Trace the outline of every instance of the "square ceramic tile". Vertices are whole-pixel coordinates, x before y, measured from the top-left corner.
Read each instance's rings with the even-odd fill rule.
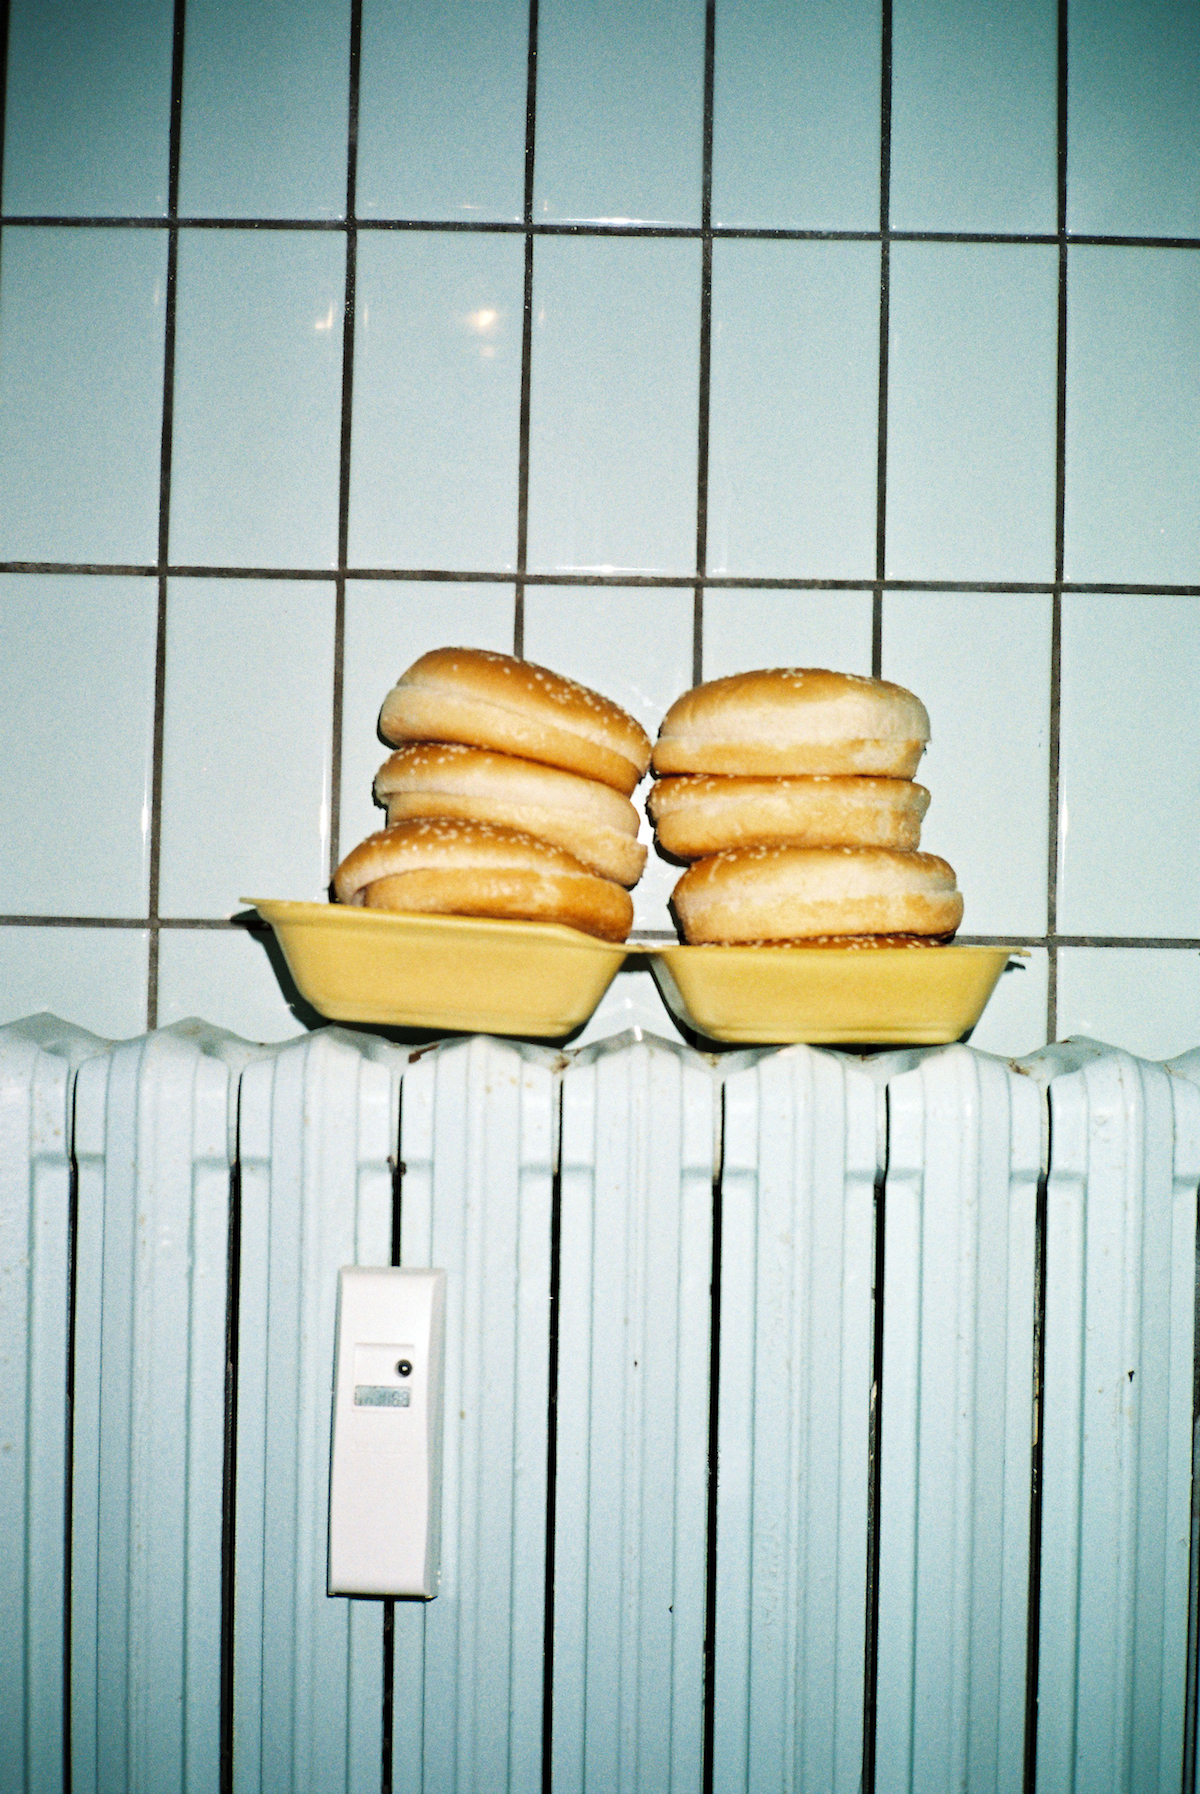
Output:
[[[153,580],[101,576],[8,575],[0,576],[0,738],[5,772],[0,799],[0,830],[6,847],[0,859],[0,913],[135,917],[147,914],[158,588]]]
[[[1065,529],[1066,578],[1088,583],[1199,584],[1200,576],[1200,257],[1190,251],[1076,247],[1069,254],[1068,294]]]
[[[274,936],[237,927],[232,929],[166,929],[159,931],[158,1026],[163,1026],[195,1016],[253,1042],[272,1043],[296,1037],[317,1017],[298,996],[285,965],[274,944]]]
[[[524,263],[523,240],[514,236],[402,232],[360,237],[357,258],[354,404],[349,529],[349,562],[360,567],[508,570],[516,566]]]
[[[521,221],[524,206],[529,0],[411,0],[403,6],[368,4],[363,8],[357,168],[357,211],[364,217]]]
[[[1200,234],[1200,110],[1197,106],[1196,70],[1200,54],[1200,10],[1185,2],[1130,5],[1121,0],[1072,0],[1069,10],[1068,189],[1068,229],[1078,233],[1193,237]]]
[[[534,177],[534,218],[539,222],[560,220],[692,224],[700,223],[704,100],[705,12],[704,0],[663,0],[650,7],[641,0],[605,0],[605,5],[579,4],[577,0],[540,0],[538,8],[536,149]]]
[[[1047,925],[1051,598],[1040,594],[887,593],[883,601],[882,674],[918,694],[931,718],[931,740],[915,776],[932,794],[922,832],[921,848],[942,855],[954,866],[965,903],[962,934],[1043,936]]]
[[[1195,875],[1200,824],[1200,711],[1195,700],[1200,661],[1200,598],[1065,594],[1063,601],[1058,895],[1058,926],[1061,933],[1200,938],[1200,886]]]
[[[537,241],[535,257],[529,461],[528,560],[529,570],[673,572],[695,571],[700,277],[700,246],[696,242],[550,238]]]
[[[972,1048],[1006,1058],[1020,1057],[1036,1051],[1047,1042],[1047,1002],[1048,956],[1044,948],[1028,949],[1025,957],[1014,957],[1000,979],[969,1039]]]
[[[869,592],[758,591],[742,588],[727,591],[710,587],[704,592],[702,677],[706,681],[757,668],[779,666],[822,667],[867,675],[871,673],[873,600]]]
[[[168,595],[159,909],[166,916],[225,917],[239,910],[248,895],[321,901],[328,885],[334,640],[334,589],[324,582],[171,580]]]
[[[131,216],[165,215],[167,209],[169,132],[174,5],[168,0],[90,0],[86,6],[66,0],[14,0],[9,14],[3,169],[3,206],[8,215]]]
[[[512,654],[514,637],[514,594],[511,586],[479,583],[351,581],[347,584],[344,640],[341,784],[339,858],[344,857],[359,841],[385,825],[385,813],[374,805],[372,791],[375,774],[392,749],[378,736],[378,717],[383,700],[400,676],[420,655],[441,646],[468,646]]]
[[[345,254],[341,235],[314,232],[181,232],[178,266],[170,554],[175,565],[330,567],[336,565]]]
[[[159,231],[7,227],[0,259],[0,559],[40,562],[146,563],[156,561],[160,477],[166,239]]]
[[[528,587],[525,596],[525,657],[582,682],[619,704],[636,717],[654,741],[663,714],[678,695],[692,686],[691,667],[693,594],[688,590],[628,588]],[[648,866],[634,892],[635,930],[675,932],[666,906],[682,868],[658,856],[643,806],[648,783],[644,780],[632,800],[643,816],[639,838],[649,846]]]
[[[677,1043],[683,1036],[663,1001],[653,975],[644,962],[631,958],[618,973],[592,1016],[579,1033],[565,1043],[567,1050],[573,1051],[636,1028],[667,1042]]]
[[[126,1039],[143,1033],[146,1026],[148,931],[143,929],[49,926],[0,926],[0,1024],[47,1012],[108,1039]]]
[[[893,10],[890,170],[890,221],[892,229],[1006,233],[1054,233],[1057,229],[1057,7],[1054,0],[1011,0],[1002,8],[976,0],[950,7],[933,0],[898,0]]]
[[[879,223],[879,124],[881,25],[879,0],[794,0],[784,8],[774,0],[721,0],[717,20],[713,122],[712,209],[714,224],[803,229],[877,230]]]
[[[290,0],[286,6],[263,6],[260,0],[188,0],[180,146],[179,207],[181,215],[228,217],[332,217],[345,215],[351,0]]]
[[[715,243],[713,251],[707,550],[708,572],[775,577],[869,578],[875,572],[878,406],[879,250],[876,244],[745,241]]]
[[[1200,1046],[1200,953],[1192,949],[1064,948],[1058,954],[1058,1039],[1085,1036],[1149,1059],[1166,1059]]]
[[[1057,252],[1053,247],[898,243],[892,247],[890,275],[886,572],[892,578],[1040,581],[1054,576],[1057,321]]]

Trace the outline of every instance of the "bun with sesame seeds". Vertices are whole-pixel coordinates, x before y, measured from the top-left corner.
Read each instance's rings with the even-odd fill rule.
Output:
[[[387,810],[388,825],[423,817],[453,817],[512,828],[566,850],[592,872],[631,887],[641,875],[648,851],[637,839],[639,817],[630,801],[609,785],[536,762],[455,743],[418,742],[397,749],[377,772],[374,786],[376,801]]]
[[[647,796],[647,810],[655,826],[660,847],[677,858],[690,860],[737,847],[787,842],[805,846],[879,846],[910,850],[918,847],[922,822],[930,801],[927,789],[909,780],[825,775],[785,778],[699,775],[670,775],[658,781]]]
[[[744,776],[864,775],[911,780],[929,737],[929,719],[924,706],[910,691],[886,681],[821,669],[779,668],[741,673],[696,686],[677,699],[663,719],[651,761],[656,774],[718,774]]]
[[[483,650],[451,647],[432,650],[410,666],[384,700],[379,720],[381,737],[396,746],[412,741],[457,742],[531,760],[600,781],[628,797],[644,775],[650,760],[650,739],[635,719],[613,702],[577,682],[526,661]]]
[[[688,944],[798,942],[814,937],[903,935],[948,938],[958,928],[964,910],[952,867],[936,855],[883,848],[812,848],[787,845],[743,848],[700,859],[677,882],[672,903]]]
[[[338,868],[333,881],[334,899],[347,904],[398,911],[557,922],[609,941],[624,941],[633,922],[633,904],[623,886],[595,875],[568,852],[512,829],[447,817],[402,822],[372,835],[355,847]]]

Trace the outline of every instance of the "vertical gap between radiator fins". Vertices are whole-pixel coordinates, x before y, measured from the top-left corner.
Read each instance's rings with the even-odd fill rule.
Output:
[[[381,1774],[381,1794],[393,1794],[395,1641],[394,1619],[395,1605],[393,1598],[385,1598],[382,1605]],[[397,1268],[401,1262],[403,1183],[406,1167],[400,1155],[402,1132],[398,1115],[395,1151],[392,1161],[392,1203],[390,1264]],[[402,1113],[403,1087],[402,1081],[399,1096]]]
[[[1198,1709],[1200,1702],[1200,1230],[1198,1226],[1196,1246],[1194,1312],[1193,1435],[1190,1534],[1190,1559],[1184,1744],[1182,1794],[1196,1794]]]
[[[222,1492],[221,1641],[219,1737],[219,1794],[232,1794],[233,1778],[236,1524],[238,1358],[240,1291],[241,1207],[240,1162],[235,1161],[230,1171],[227,1261],[227,1303],[225,1348],[224,1445]]]
[[[716,1149],[712,1188],[712,1244],[710,1298],[710,1348],[707,1512],[703,1719],[702,1794],[712,1794],[714,1773],[716,1678],[717,1573],[719,1478],[719,1409],[724,1130],[725,1120],[725,1092],[722,1084],[719,1095],[714,1144]]]
[[[873,1325],[868,1441],[867,1514],[867,1573],[864,1664],[863,1749],[862,1794],[874,1794],[875,1783],[878,1658],[881,1479],[880,1466],[882,1432],[886,1189],[890,1128],[889,1101],[886,1087],[883,1092],[885,1119],[885,1141],[884,1162],[876,1176],[874,1210]]]
[[[68,1208],[68,1297],[65,1419],[63,1617],[63,1707],[62,1716],[63,1794],[72,1794],[72,1640],[74,1405],[76,1338],[77,1266],[79,1176],[73,1144],[70,1159]],[[75,1096],[73,1086],[71,1099],[73,1143]]]
[[[1026,1693],[1023,1784],[1024,1794],[1034,1794],[1036,1783],[1040,1629],[1041,1532],[1043,1467],[1043,1401],[1045,1362],[1046,1249],[1048,1191],[1048,1168],[1038,1180],[1035,1222],[1034,1303],[1033,1326],[1033,1397],[1031,1421],[1031,1467],[1029,1531],[1029,1566],[1027,1608]],[[1052,1120],[1049,1108],[1049,1093],[1045,1090],[1042,1097],[1047,1106],[1047,1141]]]
[[[552,1190],[550,1256],[546,1496],[542,1758],[541,1786],[544,1794],[551,1794],[553,1779],[553,1707],[557,1416],[559,1355],[559,1310],[561,1254],[562,1137],[562,1080],[557,1087],[559,1108]]]

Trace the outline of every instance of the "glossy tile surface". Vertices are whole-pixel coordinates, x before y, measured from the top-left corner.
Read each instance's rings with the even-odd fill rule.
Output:
[[[0,1024],[46,1011],[108,1039],[130,1038],[146,1030],[148,931],[137,929],[7,926],[0,928]]]
[[[528,562],[530,570],[695,571],[697,421],[700,245],[691,241],[581,240],[539,239],[535,250],[529,465]]]
[[[1002,975],[978,1023],[970,1036],[970,1045],[981,1051],[1008,1058],[1021,1056],[1035,1051],[1047,1042],[1047,1003],[1048,955],[1044,948],[1027,949]]]
[[[1045,933],[1048,852],[1051,601],[1047,594],[888,593],[884,596],[882,676],[915,691],[929,711],[932,738],[915,776],[932,794],[922,833],[921,848],[941,855],[954,866],[965,906],[961,932],[965,935],[1041,935]]]
[[[680,1031],[664,1004],[652,974],[645,961],[629,960],[610,985],[592,1016],[577,1035],[565,1044],[572,1051],[636,1028],[664,1040],[675,1042],[680,1039]]]
[[[714,83],[712,206],[715,224],[815,229],[876,230],[879,224],[879,117],[881,26],[879,0],[794,0],[784,8],[772,0],[722,0],[718,13]]]
[[[348,559],[357,567],[508,569],[516,566],[524,252],[518,236],[401,233],[361,236],[357,258],[354,404]]]
[[[1049,580],[1054,574],[1054,529],[1057,319],[1057,254],[1053,247],[898,243],[892,246],[890,280],[886,571],[889,577],[985,580]]]
[[[351,0],[290,0],[286,6],[262,5],[260,0],[188,0],[180,150],[179,213],[218,217],[331,217],[345,214]]]
[[[0,575],[0,735],[5,773],[0,796],[0,828],[5,846],[0,862],[0,913],[135,917],[147,914],[150,834],[157,602],[156,582],[132,578],[17,575]]]
[[[311,1012],[300,1002],[303,1020],[288,1005],[297,1000],[286,967],[274,948],[273,937],[238,928],[227,930],[164,929],[159,935],[158,1020],[161,1027],[197,1015],[249,1041],[267,1043],[288,1039],[303,1033]]]
[[[529,8],[526,0],[411,0],[402,7],[368,2],[363,8],[356,207],[361,216],[389,218],[521,220],[524,201]]]
[[[345,247],[340,236],[306,232],[182,232],[179,245],[170,554],[175,565],[331,567],[336,564]]]
[[[705,681],[756,668],[780,666],[812,666],[870,675],[872,649],[872,594],[857,592],[763,591],[741,588],[729,591],[708,587],[703,602],[703,677]]]
[[[462,645],[511,654],[513,648],[514,594],[511,586],[485,583],[348,581],[346,596],[344,649],[339,859],[369,834],[386,825],[385,812],[373,805],[372,790],[375,774],[392,749],[378,736],[377,723],[382,701],[402,673],[421,655],[440,646]]]
[[[1190,251],[1076,247],[1069,253],[1068,296],[1065,533],[1065,577],[1087,582],[1200,584],[1200,383],[1194,373],[1200,336],[1200,257]]]
[[[277,896],[317,902],[325,896],[328,875],[334,628],[334,590],[324,582],[172,580],[168,595],[159,912],[167,916],[224,917],[241,910],[243,896]]]
[[[1200,818],[1200,711],[1196,699],[1200,646],[1200,599],[1067,594],[1063,600],[1058,922],[1061,933],[1200,938],[1200,885],[1196,873]]]
[[[879,249],[873,243],[716,242],[713,253],[707,560],[709,572],[772,576],[869,577],[875,572],[878,401]]]
[[[85,6],[74,0],[15,0],[9,13],[3,171],[3,207],[7,215],[136,216],[166,215],[173,16],[172,0],[93,0]]]
[[[160,468],[166,242],[161,232],[9,227],[3,230],[0,254],[0,560],[149,563],[156,559]]]
[[[1073,0],[1069,9],[1068,228],[1076,232],[1194,237],[1200,234],[1200,109],[1197,105],[1197,64],[1200,57],[1200,10],[1183,0],[1143,0],[1135,7],[1118,0]]]
[[[629,710],[654,741],[663,714],[678,695],[691,686],[691,625],[693,598],[691,591],[669,589],[631,590],[545,586],[525,590],[525,657],[581,681]],[[648,780],[639,787],[632,800],[643,816],[639,838],[651,846],[646,869],[634,890],[635,930],[675,931],[666,905],[682,868],[657,856],[643,808]]]
[[[539,222],[567,220],[696,224],[700,223],[704,93],[705,11],[703,0],[584,0],[538,0],[537,133],[534,181],[534,219]]]
[[[1003,8],[974,0],[950,8],[933,0],[898,0],[893,10],[890,178],[890,222],[893,229],[957,231],[1055,233],[1057,226],[1057,11],[1054,0],[1010,0]]]
[[[1063,948],[1058,955],[1058,1037],[1086,1036],[1150,1059],[1170,1058],[1200,1044],[1200,953],[1189,949]]]

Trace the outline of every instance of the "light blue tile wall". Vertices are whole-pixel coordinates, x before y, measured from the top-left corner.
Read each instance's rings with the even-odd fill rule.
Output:
[[[1195,695],[1200,665],[1200,24],[1185,0],[1071,0],[1064,72],[1048,0],[995,7],[894,0],[889,40],[877,0],[539,0],[493,0],[368,0],[328,4],[193,0],[179,45],[168,0],[14,0],[9,19],[0,248],[0,615],[9,845],[0,911],[0,1006],[6,1016],[46,1004],[105,1034],[195,1012],[267,1039],[307,1025],[260,945],[227,919],[250,882],[318,895],[334,859],[382,819],[371,798],[381,697],[410,660],[441,641],[514,648],[609,690],[651,725],[692,678],[780,662],[883,671],[920,691],[933,717],[926,842],[957,865],[971,934],[1025,945],[975,1037],[991,1050],[1021,1052],[1072,1028],[1157,1054],[1199,1042]],[[644,973],[627,973],[590,1029],[671,1025]],[[640,926],[664,928],[673,869],[655,858],[637,897]]]

